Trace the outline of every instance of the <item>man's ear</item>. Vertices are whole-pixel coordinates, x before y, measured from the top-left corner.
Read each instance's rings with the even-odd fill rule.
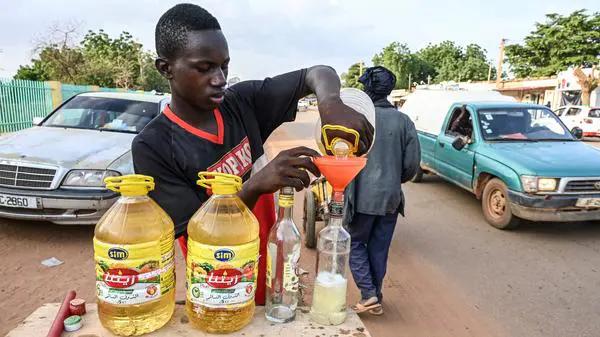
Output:
[[[168,60],[163,58],[157,58],[155,61],[155,66],[158,71],[162,76],[168,80],[172,79],[172,75],[171,66]]]

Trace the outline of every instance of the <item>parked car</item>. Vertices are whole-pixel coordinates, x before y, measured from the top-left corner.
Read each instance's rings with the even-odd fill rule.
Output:
[[[165,96],[140,94],[95,92],[76,95],[64,103],[42,120],[36,120],[32,128],[0,136],[0,217],[33,220],[45,220],[60,224],[95,224],[116,199],[116,194],[104,188],[103,179],[107,177],[133,173],[131,150],[132,140],[162,109],[169,99]]]
[[[305,99],[300,99],[298,103],[298,110],[301,111],[305,111],[309,109],[310,105],[309,101]]]
[[[582,128],[584,137],[600,137],[600,107],[591,107],[576,105],[562,106],[555,110],[555,114],[560,117],[560,118],[570,131],[575,127]]]
[[[412,118],[417,128],[422,154],[421,171],[413,181],[420,182],[424,173],[433,173],[471,192],[481,201],[483,214],[488,223],[497,228],[506,229],[515,227],[521,219],[536,221],[579,221],[600,220],[600,150],[578,140],[582,135],[581,129],[574,128],[575,137],[555,115],[552,111],[543,106],[513,102],[497,93],[443,92],[417,92],[409,95],[402,110]]]

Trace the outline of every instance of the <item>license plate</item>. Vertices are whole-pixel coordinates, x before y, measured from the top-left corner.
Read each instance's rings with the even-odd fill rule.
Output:
[[[579,198],[576,204],[577,207],[588,208],[600,208],[600,198]]]
[[[21,208],[35,209],[39,208],[38,202],[38,198],[34,197],[18,196],[12,195],[0,194],[0,206],[4,207]]]

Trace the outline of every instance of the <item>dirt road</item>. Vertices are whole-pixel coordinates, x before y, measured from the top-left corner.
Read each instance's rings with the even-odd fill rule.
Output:
[[[598,278],[600,267],[600,226],[596,224],[535,224],[510,232],[497,231],[483,221],[478,201],[469,194],[434,177],[427,177],[425,183],[418,185],[408,184],[404,186],[407,197],[407,217],[399,220],[392,247],[385,287],[385,316],[376,318],[367,316],[363,319],[374,337],[399,336],[433,337],[459,336],[597,336],[600,329],[600,296]],[[76,289],[79,295],[89,301],[94,301],[94,284],[91,240],[93,235],[93,227],[57,226],[53,224],[0,220],[0,253],[2,257],[0,285],[0,335],[4,335],[43,302],[59,302],[67,290]],[[271,156],[283,149],[298,145],[314,146],[312,136],[316,113],[299,113],[297,122],[284,126],[275,132],[266,147]],[[313,274],[314,268],[314,251],[305,250],[301,261],[302,267]],[[39,262],[50,257],[61,259],[65,264],[51,268],[44,267]],[[301,194],[297,194],[296,221],[301,224]],[[178,280],[183,280],[183,262],[178,252],[177,257]],[[359,298],[356,289],[351,285],[348,301],[355,301]],[[178,299],[184,299],[183,282],[178,282]]]
[[[401,235],[397,229],[391,250],[387,276],[384,282],[385,312],[383,317],[362,316],[364,323],[374,337],[394,337],[399,336],[414,337],[479,336],[483,337],[504,335],[498,325],[479,311],[453,281],[449,279],[416,252],[404,249],[402,241],[398,240]],[[295,122],[286,124],[274,132],[267,144],[266,148],[271,158],[280,151],[295,146],[304,146],[316,148],[313,138],[314,124],[318,116],[316,112],[299,113]],[[303,268],[311,272],[311,277],[314,270],[315,252],[305,248],[301,262]],[[296,193],[295,221],[301,227],[302,215],[302,201],[303,193]],[[360,297],[359,292],[351,280],[348,299],[349,303],[355,303]],[[398,226],[401,227],[403,222],[402,218]]]

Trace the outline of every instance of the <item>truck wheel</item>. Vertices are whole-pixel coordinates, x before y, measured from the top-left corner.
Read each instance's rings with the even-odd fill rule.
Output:
[[[310,188],[306,189],[304,197],[303,218],[303,228],[305,236],[304,244],[308,248],[316,248],[316,218],[317,214],[316,203],[316,199],[313,192]]]
[[[423,181],[424,172],[422,168],[419,166],[416,173],[411,180],[411,182],[415,183],[419,183]]]
[[[482,196],[482,208],[483,214],[487,222],[494,227],[503,230],[516,228],[519,223],[519,219],[512,214],[510,207],[510,201],[508,198],[508,191],[506,185],[499,179],[493,178],[485,186]]]

